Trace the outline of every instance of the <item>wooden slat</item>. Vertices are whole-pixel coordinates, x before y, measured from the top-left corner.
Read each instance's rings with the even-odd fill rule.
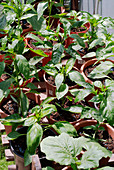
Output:
[[[40,162],[38,155],[33,155],[32,158],[32,170],[42,170]]]
[[[14,156],[10,149],[5,149],[5,153],[6,161],[14,161]]]
[[[5,129],[4,125],[0,122],[0,132],[5,131]]]
[[[8,165],[8,170],[16,170],[16,165]]]
[[[1,136],[2,140],[2,145],[4,146],[9,145],[9,142],[6,138],[7,135],[3,135]]]
[[[40,93],[40,104],[45,98],[46,100],[47,96],[45,92],[44,93]]]

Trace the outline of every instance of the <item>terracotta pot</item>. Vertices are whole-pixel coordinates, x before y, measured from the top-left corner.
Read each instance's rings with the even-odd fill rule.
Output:
[[[14,145],[15,147],[15,145],[13,141],[9,141],[10,143],[10,147],[12,152],[13,152],[15,160],[16,168],[16,169],[21,170],[31,170],[31,164],[27,165],[29,166],[24,166],[24,156],[20,154],[16,151]],[[17,131],[22,134],[26,134],[27,132],[27,127],[22,127],[17,130]],[[26,137],[24,136],[20,137],[23,139],[22,141],[24,144],[24,140]],[[20,138],[19,136],[19,139],[18,140],[20,140]],[[21,147],[20,150],[21,152]],[[18,139],[14,139],[16,140]],[[24,149],[24,146],[23,147]]]
[[[84,35],[89,29],[90,27],[90,23],[89,22],[83,25],[87,28],[83,31],[76,32],[72,32],[71,30],[70,34],[76,34],[80,36],[80,37]],[[69,45],[73,43],[74,38],[68,37],[65,41],[66,48],[68,48]],[[63,34],[64,30],[61,26],[60,30]]]
[[[33,167],[36,167],[33,161],[32,162],[32,168],[31,168],[31,164],[29,164],[29,165],[25,167],[24,164],[24,153],[20,151],[24,151],[24,150],[27,148],[23,146],[24,145],[26,146],[26,136],[22,136],[18,138],[13,141],[9,141],[10,143],[11,151],[14,153],[16,165],[16,169],[21,170],[30,170],[32,169],[33,170]],[[40,162],[44,162],[46,165],[46,159],[43,155],[43,158],[39,158],[40,156],[40,154],[38,158],[38,154],[37,157],[37,168],[35,169],[40,170],[41,166]],[[48,129],[42,133],[44,134],[43,138],[46,137],[48,137],[48,135],[50,136],[54,136],[56,135],[54,131],[52,129]],[[22,134],[26,134],[27,133],[27,129],[29,128],[26,127],[22,127],[17,130],[17,131]],[[17,142],[20,148],[20,150],[18,148],[18,152],[15,147],[15,142],[17,145]],[[22,141],[22,144],[20,145],[18,141]],[[44,159],[44,161],[43,161],[40,159]],[[21,145],[22,145],[22,147],[21,149]],[[39,147],[38,148],[39,150]],[[41,155],[42,157],[42,154]]]
[[[86,54],[90,52],[96,52],[98,48],[105,48],[106,45],[100,46],[101,45],[97,45],[90,50],[87,51],[89,52],[85,52],[85,54],[81,52],[80,50],[77,51],[79,55],[80,55],[82,59],[83,60],[77,60],[76,58],[76,62],[74,66],[78,68],[80,71],[81,66],[86,62],[89,60],[94,59],[95,58],[96,60],[96,56],[91,57],[87,58],[82,58],[82,57]],[[89,47],[87,42],[85,42],[85,49],[88,49]]]
[[[40,104],[40,96],[38,94],[30,93],[26,93],[27,97],[32,100],[33,100],[38,104]],[[12,130],[12,126],[6,126],[5,124],[5,128],[6,134],[9,134]],[[8,115],[9,117],[9,115],[5,113],[1,108],[0,110],[1,118],[6,118]],[[8,97],[3,99],[1,103],[0,104],[0,109],[2,105],[6,100],[10,99],[10,95],[8,95]],[[23,91],[24,93],[29,91],[29,89],[24,88]],[[11,92],[14,92],[14,90],[11,90]],[[17,95],[12,95],[14,97]]]
[[[33,49],[29,43],[30,39],[31,38],[25,38],[24,40],[27,48],[28,47],[29,47],[30,53],[31,58],[32,57],[37,56],[43,57],[39,55],[32,51],[31,49]],[[46,52],[48,51],[44,52],[46,51],[43,52],[49,57],[44,57],[41,62],[42,64],[42,66],[44,66],[51,60],[52,52],[53,51]],[[43,80],[43,77],[44,71],[42,70],[38,72],[38,75],[41,80]]]
[[[6,65],[7,67],[7,65],[11,65],[13,61],[12,58],[14,58],[14,56],[5,56],[5,54],[1,54],[0,57],[0,62],[4,61]],[[31,78],[23,82],[21,86],[20,84],[21,89],[23,87],[26,87],[28,83],[32,83],[34,79],[34,77]],[[12,85],[14,86],[9,87],[9,89],[18,87],[16,86]],[[0,82],[4,81],[0,76]],[[8,60],[5,60],[6,59]]]
[[[93,59],[91,60],[90,60],[86,62],[81,66],[80,71],[84,78],[86,82],[91,83],[89,84],[93,84],[93,81],[91,80],[87,77],[86,76],[84,72],[84,71],[88,66],[93,65],[96,61],[97,63],[97,59]],[[110,62],[114,63],[114,61],[109,59],[106,59],[107,62],[108,61],[112,61]],[[99,60],[98,64],[102,63],[100,62]],[[105,60],[101,60],[104,62]]]
[[[50,124],[51,125],[57,122],[60,122],[56,120],[51,117],[47,117],[49,125]],[[82,120],[84,119],[79,119],[79,120],[72,122],[68,122],[74,126],[76,123],[81,121]]]
[[[11,55],[0,54],[0,62],[4,61],[6,64],[12,64],[13,60],[11,59],[15,57]]]
[[[28,46],[30,50],[30,53],[31,57],[38,56],[40,56],[41,58],[41,56],[31,50],[32,49],[33,49],[29,43],[30,39],[31,38],[25,38],[24,40],[27,48]],[[47,61],[48,63],[51,59],[52,53],[52,51],[48,52],[44,51],[44,53],[49,57],[44,57],[44,60],[43,58],[42,62],[43,67],[46,63],[47,65]],[[35,34],[35,33],[34,32],[34,34]]]
[[[0,33],[0,38],[2,38],[6,36],[7,35],[3,30],[2,32],[4,33]]]
[[[81,120],[81,121],[76,123],[74,126],[77,131],[81,128],[88,126],[95,125],[97,124],[97,121],[95,120]],[[114,141],[114,128],[108,124],[103,124],[103,122],[100,126],[104,127],[104,128],[112,138]],[[109,157],[105,158],[103,157],[99,162],[99,167],[102,167],[107,165],[110,158]]]
[[[51,96],[49,97],[55,97],[56,96],[55,91],[56,93],[56,86],[49,83],[48,79],[47,81],[47,75],[49,74],[45,73],[44,74],[44,80],[46,84],[46,93],[47,97]],[[76,88],[79,88],[79,84],[78,86],[77,84],[73,86],[69,86],[69,90]],[[78,69],[74,67],[74,70],[79,71]],[[71,96],[70,92],[69,92],[65,95],[70,95]]]

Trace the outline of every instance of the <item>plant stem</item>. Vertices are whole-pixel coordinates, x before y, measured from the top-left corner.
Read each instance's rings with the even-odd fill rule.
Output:
[[[18,78],[18,73],[17,68],[18,70],[17,64],[15,58],[14,61],[14,68],[16,71],[16,82],[18,89],[17,99],[18,103],[18,111],[20,115],[20,103],[21,105],[20,93],[21,91]]]
[[[71,166],[73,169],[74,170],[78,170],[77,167],[77,165],[75,164],[71,164]]]
[[[49,15],[48,26],[48,30],[50,26],[50,18],[51,20],[50,16],[51,18],[52,5],[52,0],[49,0],[48,3]]]

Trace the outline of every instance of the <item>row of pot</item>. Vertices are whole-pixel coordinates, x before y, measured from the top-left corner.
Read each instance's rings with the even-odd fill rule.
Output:
[[[46,74],[44,74],[44,79],[46,82],[46,88],[47,96],[54,96],[55,98],[56,94],[55,96],[56,86],[52,86],[50,89],[49,87],[49,83],[46,79],[46,75],[45,77]],[[86,69],[84,68],[90,64],[87,63],[91,63],[91,60],[85,63],[84,64],[81,68],[82,68]],[[35,97],[37,100],[36,104],[37,103],[38,105],[39,101],[39,95],[36,96],[35,94]],[[75,85],[74,87],[69,88],[70,91],[72,88],[76,88],[80,86]],[[94,59],[92,60],[92,64],[96,62],[98,60]],[[78,123],[76,123],[75,127],[75,129],[77,125],[80,121],[79,119]],[[92,84],[94,83],[87,80],[87,82],[91,83]],[[52,91],[52,87],[54,88],[54,91]],[[1,115],[3,115],[3,113],[1,110]],[[77,69],[73,69],[77,71],[79,70]],[[113,132],[113,127],[111,131]],[[105,164],[107,162],[105,159]],[[75,124],[74,122],[73,125]],[[9,131],[9,126],[8,129]],[[106,126],[105,128],[107,128]],[[108,158],[107,160],[109,160]],[[113,61],[112,62],[113,64]],[[4,116],[3,117],[4,119]],[[110,130],[109,131],[110,133]]]
[[[44,166],[52,165],[54,169],[61,167],[58,169],[68,169],[69,167],[73,169],[84,169],[100,167],[107,165],[111,152],[103,148],[98,144],[95,143],[89,139],[81,137],[76,138],[76,134],[80,127],[88,126],[87,122],[91,125],[95,126],[96,130],[102,129],[101,126],[108,132],[112,139],[114,139],[114,130],[111,125],[113,124],[113,114],[112,116],[113,107],[111,101],[111,97],[112,93],[111,89],[113,84],[113,80],[103,80],[104,85],[98,82],[93,84],[94,74],[98,79],[100,70],[103,78],[108,76],[104,73],[113,74],[113,61],[106,60],[105,55],[111,52],[112,48],[112,43],[110,38],[100,39],[97,33],[101,26],[105,26],[106,20],[89,14],[87,17],[79,14],[75,11],[71,11],[70,13],[64,13],[63,7],[61,13],[55,15],[55,21],[49,10],[49,16],[45,16],[45,8],[52,9],[52,6],[60,5],[52,2],[48,3],[49,2],[41,2],[34,6],[30,6],[33,4],[23,4],[23,9],[20,3],[12,2],[15,4],[15,8],[20,8],[20,17],[16,17],[16,23],[11,23],[12,27],[5,36],[1,38],[1,47],[4,54],[1,57],[0,67],[1,65],[0,77],[5,71],[5,66],[11,67],[13,68],[12,75],[8,72],[9,77],[5,80],[1,79],[0,86],[0,113],[2,117],[2,121],[8,130],[7,132],[11,145],[12,150],[17,149],[17,155],[19,154],[21,158],[24,158],[25,166],[23,162],[21,167],[16,161],[18,170],[31,168],[31,156],[38,152],[38,156],[40,154],[39,143],[41,146],[41,151],[45,153],[46,157],[43,161],[43,157],[40,161],[46,162],[48,158],[51,162]],[[18,34],[17,28],[20,23],[20,18],[24,18],[23,15],[23,10],[25,14],[28,7],[34,11],[29,13],[27,20],[31,25],[28,35],[24,32],[20,31],[20,37]],[[46,90],[47,98],[41,103],[38,90],[35,85],[39,77],[40,81],[46,81]],[[92,150],[90,146],[94,148],[99,147],[99,156],[94,162],[94,157],[90,159],[85,154]],[[85,69],[91,64],[91,61],[102,68],[92,73]],[[57,152],[47,153],[51,150],[55,152],[57,148],[54,149],[52,144],[52,150],[49,146],[51,142],[55,143],[59,140],[58,148],[63,145],[63,149]],[[88,161],[92,159],[94,164],[92,166],[87,162],[83,164],[84,157],[86,157]],[[21,125],[25,128],[24,133],[25,135],[20,134],[20,130],[16,131]],[[68,59],[64,65],[62,62],[63,54],[67,55]],[[48,134],[47,129],[49,127],[53,128],[54,132],[50,135]],[[90,74],[91,81],[85,77],[85,73]],[[8,15],[7,10],[5,11],[6,4],[3,4],[4,8],[3,13]],[[102,157],[105,157],[105,163],[99,163]],[[11,113],[8,117],[4,112],[5,109]],[[94,108],[94,103],[98,106],[102,103],[98,110]],[[76,27],[81,24],[81,29],[77,31]],[[68,158],[68,154],[72,155],[72,161]],[[63,113],[62,122],[58,119]],[[63,151],[68,149],[68,152],[65,156]],[[109,40],[107,47],[105,44],[105,40]],[[10,54],[11,59],[9,64],[8,54]],[[11,99],[6,104],[6,99],[7,97]],[[45,51],[47,47],[50,50],[49,53]],[[86,49],[89,55],[82,51]],[[104,72],[103,67],[108,67]],[[69,152],[68,145],[72,148]],[[82,148],[87,151],[82,153]],[[64,141],[72,141],[71,143],[67,143]],[[63,165],[70,165],[65,168]],[[95,46],[95,51],[91,53]],[[99,58],[98,57],[103,54],[103,57]],[[20,150],[20,144],[22,144],[22,148]],[[62,161],[58,159],[56,159],[62,157]],[[97,62],[96,56],[100,62]],[[11,108],[14,103],[14,109]],[[97,155],[97,149],[94,155]],[[48,135],[53,137],[47,138]],[[11,13],[13,10],[11,5]],[[96,53],[96,45],[98,49]],[[111,102],[111,106],[109,110],[109,106]],[[47,140],[51,141],[47,144]],[[48,149],[45,149],[45,144]],[[37,13],[35,10],[37,7]],[[96,58],[92,60],[88,59]],[[88,62],[82,65],[86,61]],[[69,119],[70,115],[72,119]],[[74,150],[78,146],[80,147]],[[76,152],[78,150],[81,152]]]

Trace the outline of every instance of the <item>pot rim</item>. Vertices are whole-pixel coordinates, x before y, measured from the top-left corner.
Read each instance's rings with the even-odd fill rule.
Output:
[[[89,123],[89,125],[93,125],[97,124],[97,120],[93,119],[90,119],[84,120],[83,119],[81,120],[74,125],[74,127],[77,131],[78,129],[79,131],[80,127],[88,126]],[[113,139],[114,141],[114,128],[110,125],[107,123],[101,123],[100,126],[103,126],[105,129]]]
[[[80,69],[80,72],[84,78],[86,82],[91,83],[89,84],[93,84],[93,81],[91,80],[87,77],[86,76],[84,72],[85,68],[95,63],[97,60],[98,62],[98,64],[102,62],[100,61],[112,61],[110,62],[114,63],[114,61],[109,59],[98,61],[96,57],[95,59],[94,57],[94,59],[89,60],[82,65]]]

